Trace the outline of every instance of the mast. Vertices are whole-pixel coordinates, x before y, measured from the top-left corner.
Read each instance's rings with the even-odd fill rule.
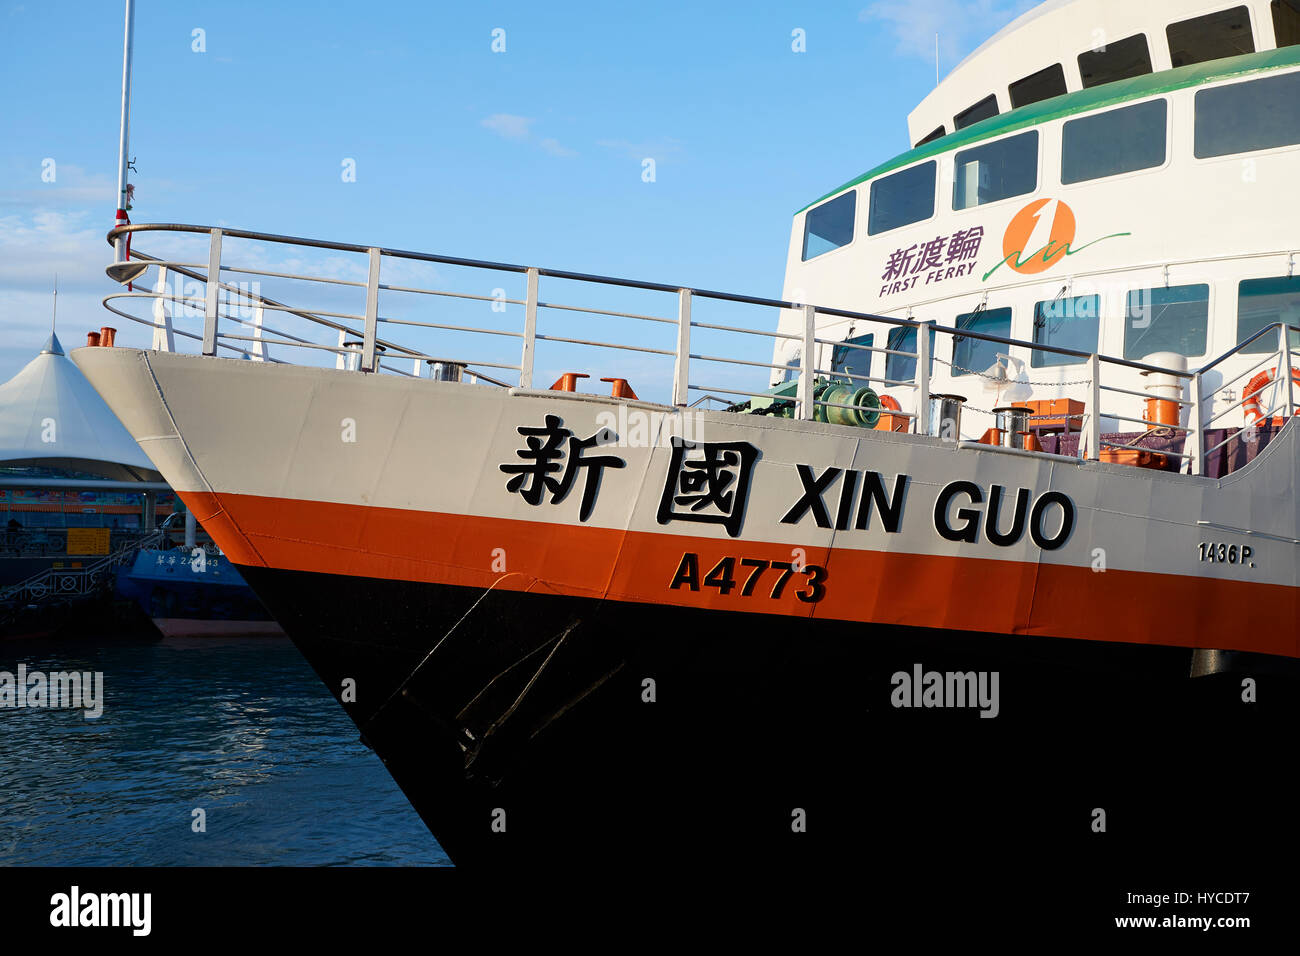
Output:
[[[125,225],[128,220],[126,209],[127,204],[129,145],[130,90],[132,57],[134,12],[134,0],[125,0],[125,19],[121,110],[116,218],[115,226]],[[126,238],[117,238],[115,245],[115,258],[118,263],[126,260]]]

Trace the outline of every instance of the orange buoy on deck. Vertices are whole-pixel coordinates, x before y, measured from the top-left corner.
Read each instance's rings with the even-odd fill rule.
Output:
[[[588,374],[582,373],[565,372],[550,388],[550,390],[573,392],[577,391],[576,386],[578,379],[590,377]]]
[[[1244,392],[1245,397],[1241,406],[1246,415],[1247,425],[1256,424],[1262,421],[1264,416],[1260,406],[1259,393],[1277,377],[1277,370],[1271,367],[1258,373],[1249,381]],[[1292,367],[1291,372],[1292,380],[1300,385],[1300,369]]]
[[[620,378],[601,378],[602,382],[612,383],[611,397],[639,400],[637,395],[629,384],[626,379]]]

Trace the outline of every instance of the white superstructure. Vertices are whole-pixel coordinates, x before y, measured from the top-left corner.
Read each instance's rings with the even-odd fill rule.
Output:
[[[1090,398],[1089,353],[1136,361],[1169,352],[1197,370],[1273,322],[1300,323],[1300,231],[1300,45],[1300,5],[1281,1],[1226,6],[1184,2],[1133,4],[1077,1],[1044,4],[1014,22],[964,61],[911,115],[911,131],[922,145],[877,167],[795,214],[783,298],[983,333],[1027,344],[1007,346],[957,335],[938,335],[933,344],[930,392],[958,393],[968,399],[963,434],[976,438],[994,422],[987,413],[1003,393],[998,377],[981,375],[1002,359],[1038,399]],[[819,315],[817,370],[845,373],[914,409],[919,345],[914,330]],[[1279,336],[1269,334],[1215,368],[1204,380],[1203,416],[1227,424],[1244,399],[1251,371],[1280,346]],[[1112,64],[1123,76],[1083,88],[1077,51],[1086,51],[1085,66],[1101,71],[1107,54],[1089,49],[1098,38],[1113,43],[1140,34],[1149,53],[1144,66]],[[1049,63],[1063,66],[1063,91],[1011,108],[1018,81]],[[803,344],[790,339],[775,348],[773,383],[795,374]],[[997,113],[954,131],[953,116],[991,95]],[[785,310],[780,330],[793,336],[804,328],[801,310]],[[1113,385],[1141,393],[1147,381],[1135,368]],[[1052,354],[1033,345],[1068,349],[1080,354]],[[872,349],[836,347],[839,339]]]

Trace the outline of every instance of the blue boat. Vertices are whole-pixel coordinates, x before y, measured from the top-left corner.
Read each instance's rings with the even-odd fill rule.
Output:
[[[282,635],[282,630],[225,555],[196,547],[192,549],[142,549],[130,566],[119,569],[116,582],[119,595],[136,601],[165,637]]]

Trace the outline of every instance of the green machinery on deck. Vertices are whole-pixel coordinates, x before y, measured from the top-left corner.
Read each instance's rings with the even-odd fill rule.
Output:
[[[817,379],[814,384],[814,401],[830,403],[815,405],[814,420],[835,424],[874,428],[879,420],[880,399],[871,388],[829,379]],[[767,396],[754,398],[731,409],[740,412],[789,418],[794,417],[797,400],[798,379],[773,387]]]

